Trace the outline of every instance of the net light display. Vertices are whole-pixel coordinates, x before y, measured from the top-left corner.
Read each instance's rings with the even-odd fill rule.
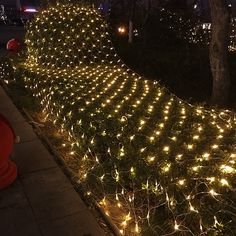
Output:
[[[59,4],[38,14],[29,26],[26,36],[27,58],[13,63],[15,73],[24,80],[25,85],[41,103],[46,118],[51,119],[60,132],[66,131],[69,135],[69,140],[61,145],[66,146],[69,142],[70,157],[65,160],[77,179],[79,184],[88,197],[97,203],[116,225],[122,235],[236,235],[236,204],[235,200],[236,174],[236,117],[228,111],[207,110],[200,106],[188,104],[169,92],[157,82],[148,80],[131,71],[118,57],[111,43],[105,22],[96,10],[84,5]],[[6,78],[9,74],[3,66],[1,77]]]

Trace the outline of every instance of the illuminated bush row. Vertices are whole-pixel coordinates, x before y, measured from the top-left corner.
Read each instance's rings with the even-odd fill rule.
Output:
[[[234,235],[236,222],[234,217],[236,205],[233,199],[235,187],[236,135],[236,120],[228,111],[206,110],[202,107],[190,105],[171,94],[157,82],[149,81],[128,69],[119,59],[109,39],[105,23],[95,10],[85,6],[67,4],[55,6],[39,14],[30,26],[26,38],[28,58],[20,63],[14,63],[15,73],[23,79],[26,87],[30,89],[41,103],[47,117],[53,120],[58,130],[68,132],[70,136],[70,158],[65,159],[68,165],[79,179],[79,183],[88,197],[96,201],[117,226],[122,235],[164,235],[168,234],[179,235]]]

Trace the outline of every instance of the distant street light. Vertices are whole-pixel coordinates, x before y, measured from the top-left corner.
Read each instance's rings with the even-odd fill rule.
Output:
[[[126,35],[127,34],[127,30],[125,26],[119,26],[118,29],[118,33],[121,35]]]

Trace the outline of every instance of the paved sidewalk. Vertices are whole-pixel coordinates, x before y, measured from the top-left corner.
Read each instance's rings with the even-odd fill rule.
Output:
[[[55,162],[52,156],[42,144],[38,137],[34,133],[32,128],[25,120],[16,108],[10,99],[0,86],[0,112],[8,118],[15,130],[17,135],[21,136],[21,142],[15,145],[13,157],[13,161],[18,165],[18,179],[9,187],[0,191],[0,235],[7,236],[101,236],[105,235],[97,223],[94,217],[82,201],[67,178]]]

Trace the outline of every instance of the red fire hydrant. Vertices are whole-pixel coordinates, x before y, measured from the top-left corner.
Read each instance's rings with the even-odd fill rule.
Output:
[[[21,48],[21,44],[20,44],[19,40],[12,38],[14,39],[9,40],[7,43],[6,48],[7,50],[12,52],[17,53],[19,52]]]
[[[8,186],[9,185],[16,179],[17,175],[17,168],[15,164],[11,161],[10,162],[9,157],[12,151],[15,138],[16,137],[14,131],[11,126],[7,119],[2,115],[0,113],[0,189],[2,189]]]

